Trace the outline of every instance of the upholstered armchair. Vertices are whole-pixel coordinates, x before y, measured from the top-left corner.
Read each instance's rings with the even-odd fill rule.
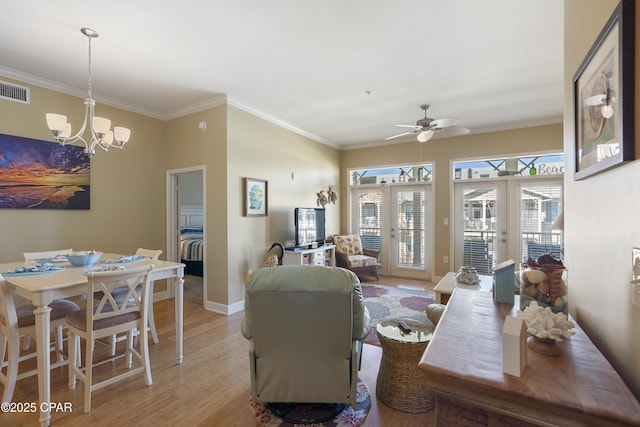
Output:
[[[378,265],[380,252],[377,250],[367,249],[363,248],[361,241],[360,236],[355,233],[350,235],[337,235],[333,236],[333,241],[336,246],[336,266],[348,269],[354,272],[359,277],[367,276],[374,277],[378,280]]]
[[[254,402],[273,403],[282,402],[348,404],[355,408],[357,379],[363,340],[367,336],[370,322],[369,314],[365,306],[360,283],[356,275],[342,268],[319,266],[278,266],[270,268],[261,268],[252,273],[246,285],[245,304],[245,315],[242,325],[242,335],[250,341],[249,357],[252,395]]]
[[[283,246],[278,242],[272,244],[265,257],[264,267],[272,267],[283,264],[283,260],[284,250]]]

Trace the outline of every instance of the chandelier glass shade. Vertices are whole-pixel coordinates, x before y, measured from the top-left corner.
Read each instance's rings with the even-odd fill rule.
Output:
[[[85,148],[84,152],[90,157],[95,154],[96,145],[105,151],[112,147],[122,149],[129,140],[131,132],[130,129],[117,126],[111,130],[111,120],[101,117],[95,116],[95,101],[92,97],[91,48],[91,39],[99,36],[97,32],[88,28],[82,28],[81,31],[88,39],[89,50],[88,51],[88,95],[84,102],[85,108],[85,114],[84,121],[78,132],[72,136],[71,131],[71,125],[67,120],[65,115],[53,113],[47,113],[46,118],[47,124],[53,135],[56,141],[62,145],[69,145],[80,141],[84,144]],[[89,141],[83,136],[88,126],[90,133],[87,137]]]

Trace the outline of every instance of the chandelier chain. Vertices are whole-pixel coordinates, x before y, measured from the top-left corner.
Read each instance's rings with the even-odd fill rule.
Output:
[[[92,96],[92,62],[91,41],[91,37],[88,37],[88,42],[89,40],[88,47],[88,96],[91,100]]]

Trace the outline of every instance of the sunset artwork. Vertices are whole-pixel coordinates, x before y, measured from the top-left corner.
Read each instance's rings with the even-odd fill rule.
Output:
[[[83,147],[70,145],[62,146],[56,143],[8,135],[0,134],[0,208],[37,209],[90,209],[90,159],[84,152]]]

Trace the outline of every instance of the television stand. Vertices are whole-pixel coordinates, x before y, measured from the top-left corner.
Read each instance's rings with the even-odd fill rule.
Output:
[[[310,249],[285,249],[283,257],[283,265],[315,265],[334,266],[336,265],[335,256],[335,245],[329,244]]]

